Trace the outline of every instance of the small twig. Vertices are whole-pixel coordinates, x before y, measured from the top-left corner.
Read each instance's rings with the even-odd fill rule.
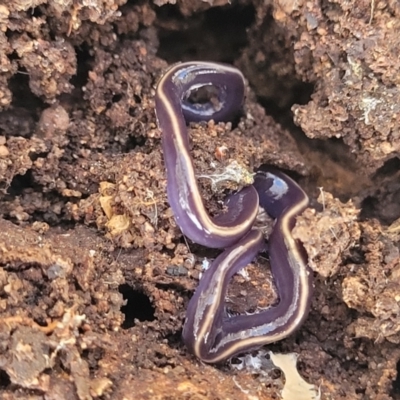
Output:
[[[374,15],[375,7],[375,0],[371,0],[371,9],[370,18],[368,24],[371,25]]]
[[[325,198],[324,194],[323,187],[318,187],[318,190],[319,188],[321,194],[322,200],[323,211],[325,212]]]
[[[31,318],[20,316],[14,316],[10,317],[0,318],[0,322],[2,325],[4,324],[8,326],[11,326],[15,324],[20,324],[29,326],[33,327],[42,331],[43,333],[48,334],[52,333],[56,328],[58,324],[58,321],[54,321],[50,322],[47,326],[42,326],[38,324],[33,320]]]
[[[189,245],[185,235],[183,235],[184,240],[188,249],[191,254],[192,252]]]

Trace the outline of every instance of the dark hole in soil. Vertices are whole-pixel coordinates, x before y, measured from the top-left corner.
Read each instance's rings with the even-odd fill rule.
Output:
[[[168,343],[171,348],[180,348],[182,345],[182,332],[180,329],[179,331],[174,333],[166,334],[163,338],[167,340]]]
[[[397,376],[395,380],[393,382],[392,391],[390,395],[396,400],[399,400],[400,398],[400,359],[397,363]]]
[[[112,103],[117,103],[124,97],[120,94],[115,94],[112,98]]]
[[[25,137],[27,138],[31,136],[35,129],[37,118],[35,111],[29,110],[21,107],[17,107],[13,106],[6,110],[0,112],[0,135],[8,137],[17,136]]]
[[[133,288],[127,284],[119,285],[119,291],[123,296],[124,300],[127,300],[127,304],[121,307],[121,312],[125,314],[125,319],[122,325],[122,329],[127,329],[133,327],[135,324],[135,319],[142,321],[152,321],[155,319],[154,314],[155,310],[148,297],[148,296],[141,291]]]
[[[12,76],[9,80],[9,84],[8,86],[11,91],[13,95],[12,105],[15,107],[19,107],[29,109],[27,110],[32,110],[31,114],[33,114],[33,110],[38,109],[44,109],[45,107],[43,102],[40,98],[33,94],[30,88],[29,83],[29,73],[23,67],[19,67],[19,69],[16,74]],[[40,116],[40,112],[36,114]]]
[[[79,88],[86,85],[88,81],[88,76],[89,72],[92,68],[94,57],[90,55],[89,50],[90,48],[85,42],[78,47],[75,48],[77,60],[77,73],[71,78],[71,82],[73,86]]]
[[[31,169],[27,171],[24,175],[15,175],[8,189],[8,194],[9,194],[14,197],[15,196],[21,195],[23,191],[27,188],[32,188],[34,185],[34,183]]]
[[[18,196],[22,196],[22,203],[28,201],[29,197],[36,199],[35,193],[43,193],[43,189],[41,185],[36,182],[31,169],[27,171],[24,175],[15,175],[8,187],[5,187],[7,193],[6,198],[8,200]],[[63,211],[59,212],[55,212],[50,208],[44,210],[39,204],[38,207],[35,211],[29,213],[29,219],[35,221],[43,221],[52,226],[58,225],[63,217]],[[44,201],[48,200],[52,205],[59,204],[64,201],[61,195],[57,191],[53,190],[53,191],[44,193],[43,196],[38,197]],[[4,219],[18,223],[18,218],[9,214],[3,214]],[[64,225],[65,229],[69,229],[75,226],[75,221],[64,221]],[[76,198],[70,197],[69,202],[77,202]],[[88,194],[83,194],[81,199],[87,198]],[[0,182],[0,191],[3,190],[3,186]]]
[[[6,388],[11,382],[9,376],[5,371],[0,369],[0,388]]]
[[[36,18],[42,17],[43,13],[40,8],[41,7],[31,7],[33,8],[29,8],[26,12],[26,14]]]
[[[295,126],[293,120],[291,109],[292,105],[296,104],[303,105],[307,104],[311,100],[311,96],[314,90],[314,84],[298,81],[292,88],[289,98],[288,103],[284,102],[285,106],[283,108],[278,105],[280,103],[273,99],[267,99],[262,97],[258,97],[259,102],[263,107],[266,111],[267,114],[272,116],[275,120],[287,128],[292,128]],[[257,88],[253,88],[257,92]],[[282,87],[284,86],[282,83]]]
[[[376,214],[376,209],[379,208],[379,203],[377,199],[373,197],[369,196],[362,201],[362,208],[360,214],[360,219],[364,221],[368,219],[372,219]]]
[[[125,144],[123,149],[122,150],[123,153],[127,153],[131,151],[137,147],[142,147],[144,146],[146,142],[146,138],[143,136],[129,136],[129,137]]]
[[[395,157],[386,161],[382,167],[378,169],[375,175],[375,177],[384,176],[389,176],[399,171],[400,169],[400,158],[396,157]]]
[[[364,199],[361,206],[360,220],[363,221],[375,218],[379,220],[382,224],[386,225],[390,225],[400,217],[400,188],[391,194],[390,201],[385,201],[386,194],[384,195],[381,193],[378,194],[379,197],[375,197],[369,196]],[[383,193],[385,193],[383,187],[382,189]]]
[[[400,217],[400,186],[398,180],[400,165],[400,159],[397,157],[387,160],[383,166],[377,170],[373,177],[373,181],[375,184],[375,192],[363,200],[361,207],[360,219],[365,220],[375,218],[385,225],[390,225]]]
[[[48,154],[48,152],[43,152],[39,153],[29,153],[29,158],[34,162],[40,158],[46,158]]]
[[[162,25],[166,26],[171,25],[179,26],[184,25],[180,30],[169,30],[161,28],[159,31],[160,45],[159,50],[157,55],[171,63],[178,61],[193,60],[208,60],[221,61],[231,63],[237,58],[240,53],[240,49],[246,45],[247,41],[246,29],[251,25],[254,20],[255,9],[251,6],[238,6],[216,7],[189,18],[185,18],[177,12],[176,6],[164,6],[159,9],[157,13]]]
[[[88,362],[89,366],[91,372],[96,373],[96,370],[99,368],[98,363],[105,355],[105,351],[102,349],[97,349],[87,349],[82,351],[82,358],[86,360]]]

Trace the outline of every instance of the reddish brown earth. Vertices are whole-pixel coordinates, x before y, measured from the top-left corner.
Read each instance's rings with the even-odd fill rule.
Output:
[[[250,170],[266,162],[291,171],[311,197],[311,206],[299,219],[294,234],[304,242],[315,274],[315,293],[309,318],[297,334],[270,347],[274,352],[299,353],[299,370],[306,380],[321,388],[322,399],[400,399],[400,259],[400,8],[398,0],[263,1],[259,0],[140,0],[2,0],[0,10],[0,399],[82,400],[95,399],[222,399],[278,399],[284,377],[275,370],[256,375],[227,365],[215,367],[202,364],[185,350],[180,337],[187,303],[198,282],[203,257],[216,255],[182,239],[168,204],[161,146],[154,113],[154,88],[164,69],[176,61],[197,59],[230,62],[242,70],[249,82],[244,114],[238,124],[199,124],[190,128],[193,153],[198,174],[211,174],[235,160]],[[266,261],[260,260],[249,268],[249,281],[236,276],[228,294],[235,312],[267,305],[275,299]],[[214,193],[209,180],[200,180],[208,209],[215,212],[229,182]],[[215,152],[221,145],[229,149],[222,159]]]

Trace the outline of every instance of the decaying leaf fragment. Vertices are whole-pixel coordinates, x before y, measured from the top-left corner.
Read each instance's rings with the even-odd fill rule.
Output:
[[[270,352],[270,357],[275,366],[282,370],[285,376],[286,381],[281,394],[282,400],[320,400],[320,391],[315,388],[315,386],[308,383],[301,377],[297,369],[297,359],[298,355],[294,353],[283,354]]]

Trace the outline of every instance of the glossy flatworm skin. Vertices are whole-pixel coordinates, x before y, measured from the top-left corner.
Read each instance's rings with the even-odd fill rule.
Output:
[[[167,189],[168,199],[178,225],[183,233],[193,241],[208,247],[217,248],[225,248],[235,243],[251,229],[257,214],[258,196],[252,185],[228,197],[225,202],[226,212],[214,218],[210,217],[205,209],[199,190],[196,179],[189,147],[187,123],[193,121],[207,121],[211,119],[218,121],[228,120],[240,111],[243,102],[244,92],[244,77],[237,69],[225,65],[206,62],[197,63],[189,62],[172,66],[161,79],[157,86],[155,100],[158,125],[162,133],[162,141],[164,157],[167,173]],[[218,98],[216,102],[209,101],[202,104],[195,104],[190,101],[190,95],[202,88],[206,89],[212,87],[218,91]]]
[[[209,363],[218,363],[242,352],[257,348],[263,345],[281,340],[293,333],[302,323],[308,314],[312,293],[312,275],[307,265],[307,258],[301,244],[293,238],[291,232],[296,218],[308,205],[308,197],[296,182],[281,172],[273,169],[266,168],[256,174],[254,185],[260,197],[260,204],[270,216],[277,219],[268,240],[268,248],[271,270],[279,298],[278,304],[258,313],[247,315],[228,316],[225,311],[224,301],[229,281],[234,274],[254,259],[257,254],[266,247],[262,234],[258,231],[252,230],[237,243],[223,252],[204,273],[194,295],[190,300],[183,335],[186,345],[198,358]]]
[[[296,218],[308,205],[308,197],[298,184],[282,172],[265,166],[256,173],[254,184],[229,197],[227,201],[228,212],[212,219],[205,210],[196,181],[189,149],[186,122],[213,119],[217,121],[228,119],[238,112],[243,103],[244,83],[242,74],[234,68],[221,64],[202,62],[175,64],[160,80],[156,93],[156,112],[159,126],[161,130],[164,155],[167,171],[168,198],[178,225],[184,234],[197,243],[212,247],[225,249],[215,260],[204,274],[195,293],[189,303],[182,337],[188,349],[204,362],[219,363],[239,353],[285,338],[300,326],[308,314],[312,292],[312,277],[307,265],[307,256],[301,244],[293,238],[292,231]],[[252,228],[260,205],[276,221],[268,240],[268,250],[272,272],[279,298],[279,304],[255,314],[228,316],[225,310],[224,301],[229,281],[234,274],[253,260],[258,253],[266,249],[266,243],[261,232]],[[218,90],[218,101],[196,104],[189,101],[192,91],[211,86]]]

